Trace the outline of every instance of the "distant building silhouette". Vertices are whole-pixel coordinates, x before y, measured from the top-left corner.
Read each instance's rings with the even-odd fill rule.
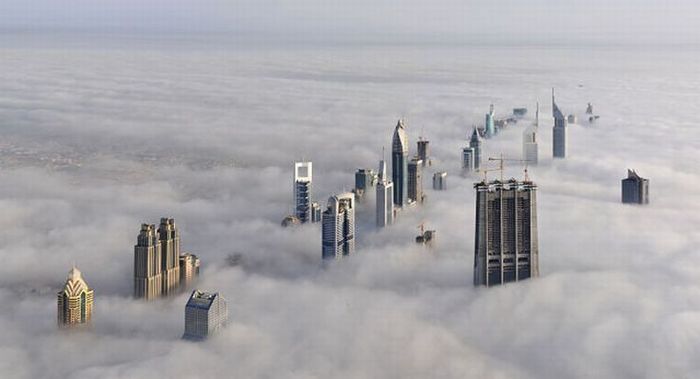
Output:
[[[531,125],[526,128],[523,133],[523,160],[527,161],[528,165],[536,165],[538,162],[538,146],[537,137],[539,122],[539,104],[537,104],[536,115],[536,119],[534,125]]]
[[[311,210],[312,173],[312,162],[295,162],[294,181],[294,190],[295,212],[296,217],[304,224],[312,219]]]
[[[553,134],[553,158],[565,158],[567,153],[567,137],[566,133],[567,121],[563,114],[560,110],[555,101],[554,89],[552,89],[552,105],[554,121]]]
[[[422,160],[416,157],[417,158],[412,159],[408,166],[408,196],[409,202],[422,203],[424,198],[422,180]]]
[[[70,271],[67,279],[62,290],[57,295],[57,319],[59,327],[70,327],[89,324],[92,317],[92,311],[94,299],[94,291],[88,285],[82,277],[81,272],[74,266]]]
[[[355,189],[354,191],[358,198],[362,198],[366,194],[371,193],[374,189],[377,179],[376,175],[373,170],[369,169],[358,169],[355,174]]]
[[[622,180],[622,203],[641,204],[649,204],[649,180],[641,177],[633,170],[628,170],[628,177]]]
[[[408,200],[407,188],[408,174],[408,139],[403,120],[399,120],[395,128],[392,140],[392,179],[394,186],[394,191],[393,196],[394,204],[398,207],[402,207],[407,204]]]
[[[487,138],[491,138],[492,137],[496,134],[495,123],[494,116],[495,118],[494,106],[492,103],[489,108],[489,112],[485,115],[485,128],[484,126],[486,136]]]
[[[504,183],[497,181],[476,183],[476,220],[474,266],[474,285],[492,286],[539,276],[536,198],[536,185],[531,182],[522,182],[512,179]]]
[[[218,293],[210,293],[197,290],[194,290],[191,295],[185,307],[185,330],[183,339],[196,341],[206,339],[220,330],[225,327],[228,321],[228,308],[225,299]]]
[[[438,172],[433,175],[433,189],[436,190],[446,190],[447,188],[447,172],[443,171],[444,172]]]
[[[392,199],[393,193],[393,182],[388,179],[387,169],[385,161],[381,159],[379,170],[377,187],[376,188],[376,223],[379,228],[389,225],[394,223],[394,207]]]
[[[478,130],[475,126],[472,133],[470,140],[470,146],[473,150],[473,170],[479,170],[481,165],[481,138],[479,134]]]
[[[421,136],[417,142],[417,154],[418,158],[422,160],[422,164],[424,167],[429,164],[429,140],[424,140]]]
[[[196,255],[189,253],[185,253],[179,257],[180,275],[180,286],[185,288],[191,285],[196,279],[199,275],[200,267],[200,259]]]

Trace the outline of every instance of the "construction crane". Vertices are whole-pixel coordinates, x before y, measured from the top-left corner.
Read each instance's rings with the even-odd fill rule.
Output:
[[[500,171],[500,181],[503,182],[504,162],[517,162],[524,163],[524,181],[529,181],[528,170],[528,164],[529,160],[518,159],[504,158],[502,153],[499,158],[488,157],[488,161],[495,161],[499,162],[498,168],[485,169],[481,170],[483,177],[483,181],[487,183],[487,173],[494,171]]]

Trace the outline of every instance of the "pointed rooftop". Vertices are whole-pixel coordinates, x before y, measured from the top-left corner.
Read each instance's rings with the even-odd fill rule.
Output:
[[[404,123],[402,119],[399,119],[395,128],[393,136],[392,145],[392,152],[395,153],[399,152],[402,153],[408,153],[408,140],[406,132]]]
[[[563,114],[558,107],[555,100],[555,91],[553,87],[552,90],[552,108],[553,116],[555,120],[565,120],[565,118]]]

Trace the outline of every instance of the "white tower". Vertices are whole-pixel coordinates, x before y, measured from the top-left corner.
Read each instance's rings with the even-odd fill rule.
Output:
[[[388,179],[386,162],[381,159],[379,170],[378,181],[376,189],[376,217],[377,227],[381,228],[394,223],[393,202],[392,198],[393,194],[393,182]]]
[[[529,126],[524,130],[523,135],[523,160],[527,161],[528,165],[536,165],[538,161],[538,146],[537,137],[539,122],[539,103],[537,103],[536,116],[535,123]]]

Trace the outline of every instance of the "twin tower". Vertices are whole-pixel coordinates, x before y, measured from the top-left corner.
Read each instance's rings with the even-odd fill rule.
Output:
[[[198,271],[199,260],[196,256],[189,254],[181,255],[179,231],[173,218],[161,218],[160,224],[157,231],[154,224],[142,224],[134,250],[134,296],[138,298],[153,299],[171,294],[179,290],[181,283],[186,285]]]

